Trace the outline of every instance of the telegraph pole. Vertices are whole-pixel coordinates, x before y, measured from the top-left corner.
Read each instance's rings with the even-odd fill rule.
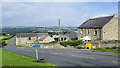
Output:
[[[20,46],[21,44],[21,32],[20,34]]]
[[[60,36],[60,17],[59,20],[59,41],[61,41]]]

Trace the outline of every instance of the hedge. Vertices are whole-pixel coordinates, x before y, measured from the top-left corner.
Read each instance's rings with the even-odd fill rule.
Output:
[[[77,46],[83,43],[85,43],[81,40],[75,40],[73,41],[69,40],[67,41],[61,41],[60,44],[66,47],[67,47],[67,45],[73,46]]]
[[[7,45],[4,40],[0,40],[0,47],[5,47],[3,46]]]

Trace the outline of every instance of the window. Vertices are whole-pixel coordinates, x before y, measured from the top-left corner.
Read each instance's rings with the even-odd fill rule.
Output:
[[[66,38],[63,39],[66,40]]]
[[[63,38],[61,38],[61,41],[63,41]]]
[[[31,37],[29,37],[29,40],[31,40]]]
[[[87,29],[87,34],[89,34],[89,29]]]
[[[97,35],[97,29],[94,30],[94,35]]]
[[[81,29],[81,35],[83,33],[83,29]]]

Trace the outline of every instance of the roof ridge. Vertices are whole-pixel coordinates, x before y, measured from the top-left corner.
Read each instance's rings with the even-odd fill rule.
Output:
[[[103,18],[110,17],[114,17],[112,16],[103,16],[105,17],[101,17],[91,18],[88,20],[96,19]]]

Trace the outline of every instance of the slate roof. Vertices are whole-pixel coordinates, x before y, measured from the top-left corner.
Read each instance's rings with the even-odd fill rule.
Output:
[[[81,25],[78,27],[79,29],[82,28],[101,28],[110,21],[113,17],[114,16],[109,16],[105,17],[102,17],[90,19],[86,21]]]
[[[15,36],[17,36],[17,38],[22,37],[40,37],[44,35],[47,35],[48,37],[48,33],[19,33]]]
[[[48,35],[43,35],[39,40],[39,41],[43,41],[44,39],[48,37]]]
[[[68,34],[65,35],[70,39],[79,37],[78,36],[78,33],[74,31],[72,32],[71,32]]]

